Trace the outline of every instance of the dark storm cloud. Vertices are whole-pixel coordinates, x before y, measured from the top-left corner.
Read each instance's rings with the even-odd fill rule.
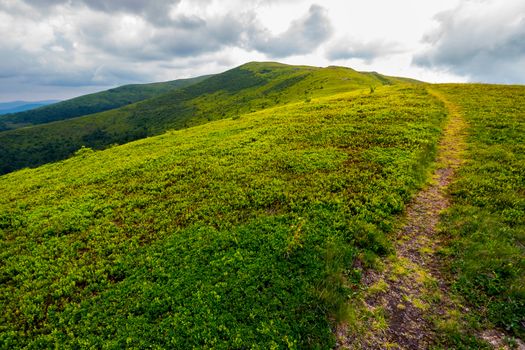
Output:
[[[80,1],[92,8],[106,12],[122,11],[140,14],[149,12],[156,13],[160,10],[164,10],[172,5],[178,4],[181,0],[157,0],[153,1],[135,0],[110,0],[112,1],[104,0],[75,0]]]
[[[108,54],[131,60],[169,60],[179,57],[187,57],[217,51],[225,47],[238,45],[242,35],[245,24],[236,19],[233,14],[224,15],[206,19],[194,16],[188,16],[180,15],[172,19],[172,25],[159,28],[149,28],[147,23],[129,23],[129,31],[136,31],[136,35],[129,36],[122,28],[123,24],[110,21],[103,17],[96,17],[78,23],[79,35],[82,40],[91,47],[96,47]]]
[[[326,54],[326,58],[333,60],[350,59],[354,58],[361,59],[367,62],[370,62],[377,58],[379,58],[402,52],[400,45],[395,43],[379,40],[364,42],[359,40],[346,38],[348,39],[341,39],[327,49]]]
[[[332,26],[324,8],[317,5],[312,5],[305,16],[292,22],[289,28],[284,33],[274,36],[270,34],[268,30],[255,26],[249,30],[249,40],[247,43],[247,47],[277,58],[300,54],[304,54],[311,53],[331,36],[332,32]]]
[[[26,81],[21,81],[18,79],[15,78],[11,79],[0,79],[0,96],[3,101],[11,101],[20,99],[33,100],[38,100],[55,99],[57,96],[61,98],[68,98],[85,94],[95,91],[99,91],[109,87],[107,86],[97,86],[91,85],[87,86],[83,85],[77,86],[69,86],[64,89],[64,86],[44,85],[30,84]]]
[[[42,59],[36,55],[29,55],[21,49],[14,48],[12,49],[0,49],[0,56],[4,58],[0,67],[0,85],[4,85],[7,81],[31,85],[72,87],[77,86],[91,86],[110,85],[115,83],[116,81],[124,83],[148,80],[148,75],[135,69],[126,69],[127,65],[119,63],[118,61],[108,61],[107,63],[85,66],[72,65],[68,62],[73,59],[71,55],[68,56],[48,54],[46,58]]]
[[[157,0],[153,1],[133,0],[82,0],[83,3],[92,9],[108,13],[120,12],[136,14],[145,17],[150,22],[159,25],[167,25],[172,22],[169,17],[169,13],[172,7],[177,5],[181,0]]]
[[[458,74],[468,76],[471,80],[476,81],[499,83],[525,83],[525,2],[521,1],[498,2],[494,1],[475,1],[471,0],[463,3],[456,9],[439,14],[436,18],[439,24],[438,29],[426,35],[423,40],[430,46],[427,50],[414,56],[413,63],[419,66],[446,69]]]

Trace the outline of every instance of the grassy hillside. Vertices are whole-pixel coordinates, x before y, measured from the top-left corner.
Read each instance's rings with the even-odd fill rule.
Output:
[[[160,95],[176,88],[182,88],[204,80],[210,76],[196,77],[198,78],[182,79],[159,83],[126,85],[105,91],[82,96],[39,108],[23,112],[2,116],[0,116],[0,131],[2,131],[68,119],[113,109]]]
[[[439,138],[445,113],[444,106],[428,94],[423,85],[378,87],[374,93],[356,91],[305,101],[304,88],[310,87],[307,96],[349,89],[354,77],[370,78],[344,69],[284,68],[297,71],[294,84],[284,78],[279,84],[265,85],[265,74],[278,75],[273,69],[258,72],[257,65],[228,73],[251,76],[251,80],[228,85],[213,78],[219,89],[215,94],[205,95],[185,105],[196,113],[212,110],[211,100],[225,104],[216,110],[237,116],[99,151],[82,149],[70,160],[0,176],[0,300],[1,306],[0,343],[9,348],[216,348],[220,349],[331,348],[335,341],[330,327],[332,319],[344,319],[351,311],[345,302],[359,289],[360,271],[351,267],[356,263],[369,267],[376,255],[391,249],[386,235],[393,229],[396,215],[424,180]],[[265,103],[264,92],[273,98],[301,100],[292,104],[243,115],[236,115]],[[254,98],[235,97],[231,92],[251,85]],[[335,74],[339,84],[330,85],[325,79]],[[285,97],[277,91],[296,91],[295,97]],[[170,118],[169,128],[186,122]],[[145,110],[146,106],[137,105],[128,111]],[[180,96],[197,90],[185,90],[173,95]],[[153,123],[152,130],[161,131],[160,124]],[[222,118],[221,112],[209,118]]]
[[[169,129],[179,129],[229,117],[235,117],[245,113],[297,101],[307,101],[315,97],[328,96],[335,93],[401,83],[406,83],[404,79],[387,77],[374,73],[360,73],[348,68],[338,67],[321,68],[301,66],[291,66],[275,63],[249,63],[182,89],[175,90],[157,97],[117,109],[74,119],[0,133],[0,174],[26,167],[31,167],[66,158],[82,146],[101,149],[113,144],[119,144],[161,133]]]
[[[452,187],[453,204],[446,214],[443,226],[444,232],[450,236],[449,259],[454,279],[454,289],[466,298],[473,305],[483,321],[488,320],[497,326],[523,338],[525,334],[524,322],[525,318],[525,187],[525,86],[455,85],[445,85],[438,87],[450,100],[459,105],[469,125],[468,151],[465,156],[466,162],[460,170],[458,180]]]

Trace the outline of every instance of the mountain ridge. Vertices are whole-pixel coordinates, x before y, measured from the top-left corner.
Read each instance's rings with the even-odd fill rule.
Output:
[[[309,66],[295,66],[272,62],[250,62],[183,88],[173,90],[160,95],[115,109],[62,121],[6,131],[0,133],[0,173],[5,173],[28,166],[33,166],[66,158],[83,146],[99,149],[115,144],[120,144],[137,139],[158,134],[170,129],[178,129],[200,124],[219,119],[238,116],[245,113],[297,101],[307,101],[312,98],[361,89],[369,89],[377,86],[408,83],[405,79],[368,73],[361,73],[349,68],[340,67],[324,68]]]

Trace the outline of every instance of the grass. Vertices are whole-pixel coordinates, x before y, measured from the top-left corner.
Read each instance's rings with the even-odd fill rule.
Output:
[[[338,67],[321,68],[302,66],[291,66],[275,63],[259,63],[253,62],[214,76],[192,85],[179,89],[174,89],[164,94],[139,102],[92,115],[7,131],[0,133],[0,174],[27,167],[32,167],[67,158],[83,146],[101,150],[115,144],[120,144],[150,136],[159,134],[171,129],[180,129],[202,124],[215,120],[233,117],[238,118],[244,114],[293,102],[306,101],[321,97],[354,90],[367,89],[371,83],[378,86],[407,83],[405,79],[388,77],[370,73],[360,73],[348,68]],[[80,99],[95,98],[89,95]]]
[[[493,325],[524,339],[525,300],[525,184],[525,87],[516,86],[466,85],[443,85],[438,88],[451,101],[459,107],[469,126],[468,150],[464,157],[466,162],[459,170],[457,181],[452,185],[450,191],[453,203],[444,215],[442,229],[449,239],[449,245],[444,252],[453,278],[453,290],[466,299],[473,308],[478,320],[486,327]]]
[[[334,345],[331,320],[355,315],[346,301],[360,288],[360,275],[351,266],[356,258],[366,256],[370,261],[391,249],[387,236],[395,225],[396,216],[423,182],[435,152],[445,114],[444,106],[428,94],[423,85],[376,86],[374,93],[364,92],[342,93],[289,104],[164,134],[101,151],[82,149],[71,159],[33,169],[27,169],[0,177],[0,297],[1,308],[0,343],[9,348],[124,348],[328,348]],[[385,320],[376,324],[377,329],[385,329]],[[333,86],[330,94],[338,92],[339,87]]]

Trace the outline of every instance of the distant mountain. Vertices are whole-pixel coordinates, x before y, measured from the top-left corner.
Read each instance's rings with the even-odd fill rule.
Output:
[[[158,134],[170,129],[179,129],[247,113],[292,102],[307,101],[313,98],[362,89],[367,92],[372,87],[410,82],[415,81],[406,79],[383,76],[377,73],[362,73],[349,68],[332,66],[325,68],[305,66],[293,66],[277,63],[266,63],[252,62],[211,77],[200,82],[180,89],[174,89],[162,95],[116,109],[86,116],[47,124],[7,131],[0,133],[0,174],[26,167],[31,167],[66,158],[83,146],[99,149]]]
[[[59,100],[46,100],[42,101],[18,101],[6,102],[0,103],[0,115],[21,112],[26,111],[45,106],[59,102]]]
[[[126,85],[112,89],[96,93],[85,95],[75,98],[50,105],[31,110],[9,115],[0,116],[0,131],[15,129],[32,125],[41,124],[68,119],[100,112],[116,108],[160,95],[174,89],[186,87],[193,84],[202,81],[210,76],[195,77],[197,78],[183,79],[158,83]],[[7,113],[20,112],[18,111],[13,111]]]

